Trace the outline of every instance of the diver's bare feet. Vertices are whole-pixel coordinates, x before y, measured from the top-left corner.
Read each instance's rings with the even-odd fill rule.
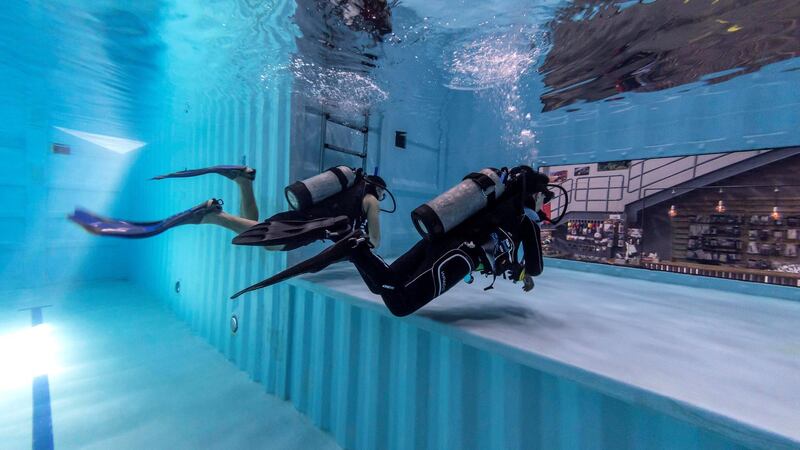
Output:
[[[202,218],[200,222],[202,224],[219,224],[218,217],[222,211],[222,205],[221,201],[213,198],[205,201],[206,210],[205,214]]]
[[[256,173],[255,169],[249,167],[245,167],[245,169],[237,176],[233,179],[236,183],[241,185],[244,184],[252,184],[255,178]]]
[[[256,203],[253,185],[256,173],[255,169],[248,167],[244,167],[234,179],[238,186],[241,194],[240,209],[240,214],[244,219],[258,221],[258,209]]]

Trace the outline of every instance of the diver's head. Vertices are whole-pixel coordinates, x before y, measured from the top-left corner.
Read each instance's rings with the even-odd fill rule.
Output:
[[[392,32],[391,9],[386,0],[365,0],[361,9],[362,19],[367,29],[376,35],[378,39],[383,36]]]
[[[509,174],[512,179],[522,181],[526,186],[528,191],[541,192],[549,183],[549,177],[546,175],[537,171],[531,167],[526,165],[521,165],[509,169]]]
[[[386,182],[380,177],[376,175],[368,175],[364,177],[367,183],[366,188],[366,193],[375,196],[381,202],[385,197],[385,193],[387,186]]]
[[[522,191],[524,207],[537,211],[537,204],[548,203],[554,194],[548,189],[549,179],[547,175],[538,172],[531,167],[526,165],[521,165],[510,169],[509,174],[518,182],[520,187],[524,192]]]

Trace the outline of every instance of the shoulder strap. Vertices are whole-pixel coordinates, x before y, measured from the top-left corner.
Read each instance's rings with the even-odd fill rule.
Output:
[[[484,193],[489,192],[486,196],[489,204],[493,203],[496,199],[496,190],[494,189],[496,184],[493,179],[485,174],[477,172],[473,172],[464,177],[464,181],[468,179],[476,183],[479,187]]]

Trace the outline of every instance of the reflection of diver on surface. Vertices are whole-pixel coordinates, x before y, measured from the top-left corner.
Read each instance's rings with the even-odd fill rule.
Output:
[[[250,291],[271,285],[303,273],[316,272],[337,261],[348,259],[355,265],[364,281],[373,293],[380,295],[391,312],[399,317],[411,314],[451,288],[474,271],[494,277],[501,276],[515,282],[523,280],[523,290],[530,291],[533,287],[532,277],[541,274],[543,267],[539,227],[526,213],[526,209],[536,211],[536,221],[542,219],[541,204],[553,197],[548,188],[548,178],[525,165],[509,170],[485,169],[478,173],[471,174],[457,186],[415,210],[412,216],[418,231],[425,237],[389,266],[372,252],[365,236],[358,229],[318,255],[238,293],[233,298]],[[520,261],[517,254],[521,246],[525,257]]]
[[[353,226],[367,226],[371,245],[378,246],[380,241],[379,216],[379,199],[383,198],[386,184],[380,177],[373,175],[364,175],[362,171],[343,166],[333,168],[302,182],[295,183],[286,189],[287,199],[295,210],[276,214],[262,223],[258,223],[258,213],[252,183],[255,178],[255,170],[244,166],[216,166],[208,168],[183,171],[155,177],[156,179],[192,177],[212,173],[223,175],[237,183],[240,188],[242,217],[236,216],[222,212],[222,200],[211,199],[193,208],[160,221],[150,222],[136,222],[105,218],[78,208],[69,218],[93,234],[127,238],[142,238],[154,236],[176,226],[191,224],[210,224],[224,227],[241,234],[234,239],[234,243],[246,245],[260,245],[269,250],[291,250],[321,239],[335,240],[351,231]],[[308,190],[303,183],[308,183],[318,188],[313,203],[308,196]],[[270,232],[271,239],[264,239],[264,232]]]
[[[800,34],[797,30],[797,19],[800,15],[800,2],[779,0],[715,1],[661,0],[657,1],[621,2],[617,0],[573,0],[558,8],[548,30],[552,45],[538,69],[546,88],[541,95],[544,112],[581,103],[612,99],[620,93],[661,91],[696,82],[719,83],[757,71],[771,64],[796,58],[800,51]]]
[[[396,3],[388,4],[386,0],[329,0],[336,8],[340,13],[345,24],[349,27],[356,30],[368,32],[373,35],[378,39],[382,36],[392,32],[391,15],[391,9]]]

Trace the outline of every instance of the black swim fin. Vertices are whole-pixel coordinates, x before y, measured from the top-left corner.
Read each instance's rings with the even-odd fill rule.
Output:
[[[258,283],[257,283],[234,294],[230,298],[235,299],[243,294],[274,285],[281,282],[299,275],[318,272],[337,262],[341,261],[349,257],[354,248],[366,240],[367,238],[361,230],[355,230],[347,236],[336,243],[330,246],[318,254]]]
[[[193,177],[212,173],[224,176],[232,180],[240,176],[244,177],[250,180],[254,180],[256,175],[256,170],[243,165],[221,165],[204,168],[180,171],[153,177],[152,180],[160,180],[170,178],[182,178]]]
[[[328,239],[336,241],[349,234],[352,230],[348,216],[337,216],[337,217],[306,220],[267,220],[248,229],[236,236],[231,242],[236,245],[265,246],[284,245],[301,246],[319,240]]]
[[[125,238],[145,238],[157,235],[173,227],[188,224],[199,224],[207,214],[221,212],[223,204],[222,200],[212,199],[210,203],[204,202],[192,208],[159,221],[147,222],[137,222],[103,217],[77,207],[74,213],[69,215],[68,219],[83,227],[87,231],[95,235]]]

